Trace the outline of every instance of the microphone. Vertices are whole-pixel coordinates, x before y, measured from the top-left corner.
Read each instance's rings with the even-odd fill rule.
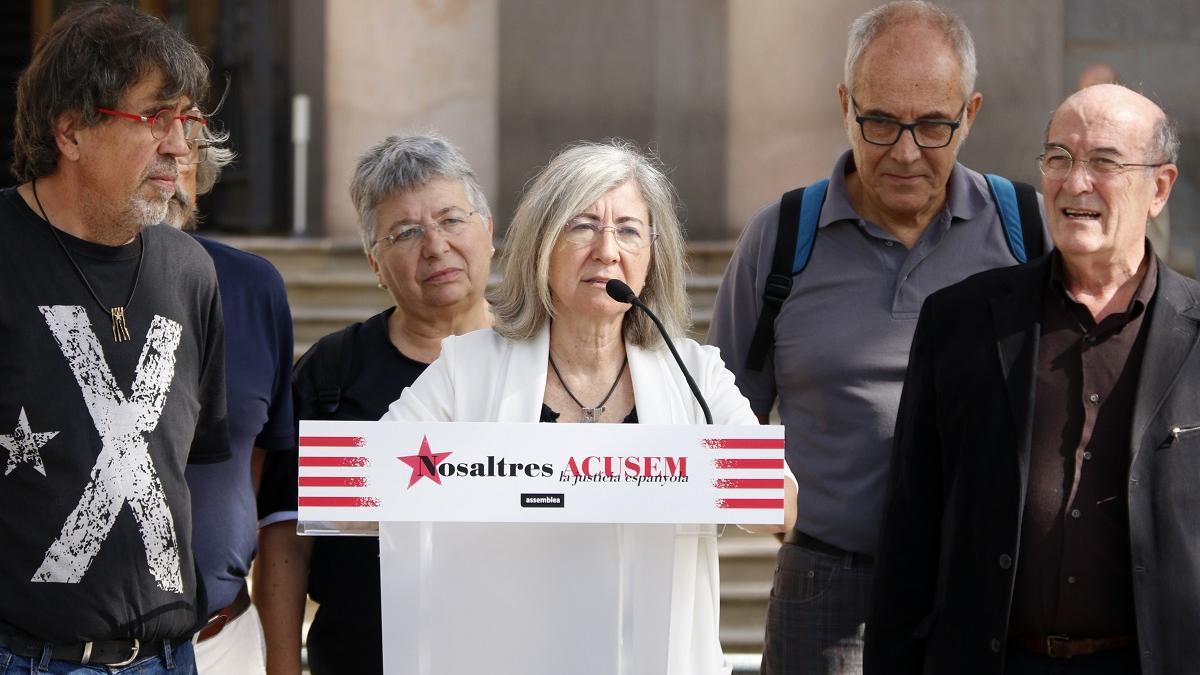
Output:
[[[641,309],[652,321],[658,329],[681,371],[694,396],[702,409],[707,424],[713,425],[712,416],[708,405],[701,393],[692,376],[684,364],[677,350],[658,317],[642,302],[628,285],[619,279],[609,279],[606,284],[606,292],[613,299],[618,302],[629,304]]]

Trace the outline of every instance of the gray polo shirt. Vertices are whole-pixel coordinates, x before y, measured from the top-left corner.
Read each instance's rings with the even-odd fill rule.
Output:
[[[875,553],[886,486],[893,432],[912,335],[923,300],[935,291],[983,270],[1017,264],[1006,242],[995,206],[983,175],[956,163],[949,178],[947,204],[910,250],[876,224],[863,220],[850,205],[844,175],[854,165],[848,151],[836,163],[818,223],[819,228],[808,267],[794,278],[792,290],[775,323],[775,346],[760,373],[745,369],[746,355],[762,305],[762,295],[773,257],[779,211],[778,201],[757,212],[740,238],[717,295],[708,341],[717,348],[757,414],[768,414],[778,397],[780,418],[786,427],[786,459],[799,484],[797,530],[848,551]]]

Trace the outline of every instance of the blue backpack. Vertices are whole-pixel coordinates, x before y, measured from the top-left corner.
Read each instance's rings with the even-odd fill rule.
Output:
[[[747,355],[746,366],[751,371],[761,371],[767,354],[774,343],[774,325],[783,303],[790,294],[794,277],[807,267],[816,238],[818,221],[825,198],[829,181],[825,179],[785,193],[781,200],[777,239],[771,268],[762,297],[763,305]],[[1045,251],[1042,220],[1035,188],[1027,184],[1013,181],[988,173],[986,178],[998,212],[1008,246],[1014,258],[1021,263],[1041,256]]]

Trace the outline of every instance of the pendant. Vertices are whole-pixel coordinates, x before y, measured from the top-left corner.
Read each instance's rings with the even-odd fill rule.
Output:
[[[581,413],[582,417],[581,422],[586,423],[596,423],[605,410],[605,406],[596,406],[598,407],[591,408],[585,407],[581,408]]]
[[[125,318],[125,310],[124,306],[115,306],[110,309],[110,313],[112,322],[113,338],[115,342],[124,342],[130,340],[130,334],[128,330]]]

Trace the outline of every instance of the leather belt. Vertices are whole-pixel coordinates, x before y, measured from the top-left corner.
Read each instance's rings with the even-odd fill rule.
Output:
[[[1133,634],[1096,638],[1073,638],[1066,636],[1047,635],[1019,635],[1013,640],[1013,644],[1038,655],[1054,658],[1068,659],[1074,657],[1094,654],[1135,645],[1137,637]]]
[[[251,606],[251,599],[247,588],[244,583],[234,600],[227,606],[219,610],[211,616],[205,626],[197,633],[196,642],[202,642],[212,638],[221,632],[226,625],[243,614]]]
[[[810,536],[793,528],[783,536],[783,543],[795,545],[813,551],[840,558],[852,557],[854,563],[870,565],[874,563],[872,555],[847,551]]]
[[[0,632],[0,646],[19,656],[34,659],[40,658],[45,648],[50,647],[50,659],[73,662],[83,665],[95,665],[116,667],[129,665],[140,659],[161,655],[165,643],[174,647],[186,640],[170,641],[158,641],[143,644],[136,638],[117,640],[92,641],[74,644],[51,644],[31,638]]]

